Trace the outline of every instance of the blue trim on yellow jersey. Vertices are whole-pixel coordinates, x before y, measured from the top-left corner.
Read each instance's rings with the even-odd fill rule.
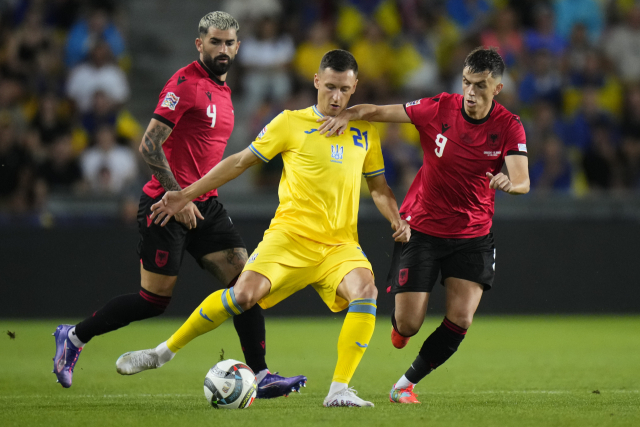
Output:
[[[258,157],[265,162],[269,162],[270,160],[260,153],[253,145],[254,144],[250,144],[249,149]]]
[[[312,107],[314,112],[320,117],[324,117],[324,115],[320,113],[316,105],[312,105],[314,106]]]
[[[368,178],[369,177],[373,177],[382,174],[384,174],[385,170],[384,168],[382,169],[370,172],[363,172],[363,176]]]

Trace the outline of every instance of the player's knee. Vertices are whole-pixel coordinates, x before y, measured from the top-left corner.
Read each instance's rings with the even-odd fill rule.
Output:
[[[360,298],[367,299],[377,299],[378,291],[374,284],[373,280],[364,282],[359,286],[352,292],[352,299]]]
[[[416,335],[419,331],[421,327],[422,323],[422,319],[410,318],[400,318],[396,317],[396,326],[397,330],[402,336],[409,337]]]
[[[239,306],[245,311],[249,310],[252,307],[261,299],[267,295],[270,289],[270,282],[263,276],[253,273],[255,274],[243,274],[233,288],[235,299]]]

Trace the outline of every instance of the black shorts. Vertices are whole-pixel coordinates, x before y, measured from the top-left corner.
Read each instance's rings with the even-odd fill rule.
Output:
[[[221,203],[214,196],[202,202],[194,202],[205,220],[198,219],[196,228],[189,230],[173,218],[164,227],[154,224],[150,219],[152,205],[159,201],[161,197],[154,199],[143,193],[140,199],[138,215],[138,224],[140,236],[138,251],[144,269],[151,272],[169,276],[177,276],[184,254],[185,250],[189,252],[202,268],[201,258],[208,254],[228,249],[246,247],[243,240],[235,228],[229,216]]]
[[[387,280],[388,292],[394,293],[411,292],[431,292],[440,273],[442,285],[446,278],[452,277],[471,281],[482,285],[485,291],[491,289],[495,273],[495,247],[492,233],[482,237],[454,239],[435,237],[413,230],[410,241],[404,244],[396,242],[394,249],[391,268]]]

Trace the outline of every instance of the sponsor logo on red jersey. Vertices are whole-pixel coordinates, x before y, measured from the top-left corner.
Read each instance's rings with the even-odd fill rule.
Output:
[[[180,97],[179,97],[172,92],[168,92],[165,97],[161,105],[163,107],[170,108],[168,109],[175,110],[176,107],[180,99]]]

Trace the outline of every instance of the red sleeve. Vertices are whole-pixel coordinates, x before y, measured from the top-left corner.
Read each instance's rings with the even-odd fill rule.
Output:
[[[507,127],[507,133],[503,152],[504,156],[513,155],[527,155],[526,136],[520,117],[513,114]]]
[[[189,81],[177,73],[166,83],[159,97],[159,100],[153,115],[154,118],[169,126],[173,129],[185,112],[189,110],[195,103],[195,96],[196,80]]]
[[[447,94],[442,94],[431,98],[426,98],[406,103],[404,106],[405,110],[411,121],[417,128],[425,126],[435,117],[441,97]]]

